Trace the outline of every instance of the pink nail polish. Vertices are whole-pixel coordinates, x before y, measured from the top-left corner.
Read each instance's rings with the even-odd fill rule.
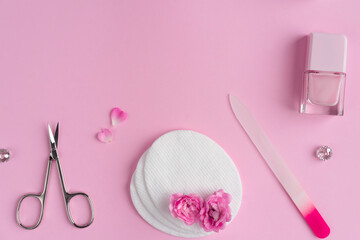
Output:
[[[345,90],[346,68],[347,39],[345,35],[338,34],[318,33],[311,33],[308,38],[308,48],[306,68],[304,74],[303,90],[300,109],[300,113],[318,114],[337,115],[342,116],[344,112],[344,98]]]

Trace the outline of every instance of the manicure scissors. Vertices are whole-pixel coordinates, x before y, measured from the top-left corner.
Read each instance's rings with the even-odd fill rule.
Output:
[[[17,209],[16,215],[18,224],[22,227],[29,230],[35,229],[41,223],[43,216],[44,206],[46,198],[47,189],[50,171],[52,162],[56,162],[61,184],[64,200],[68,218],[73,226],[80,228],[85,228],[92,224],[94,217],[94,212],[92,202],[89,196],[82,192],[71,193],[67,192],[58,155],[57,149],[58,145],[59,124],[58,122],[56,128],[54,136],[49,124],[48,127],[50,142],[50,152],[45,179],[44,187],[42,193],[38,194],[27,194],[22,196],[18,204]],[[23,200],[30,197],[35,198],[39,200],[41,205],[41,210],[39,218],[36,224],[32,226],[27,226],[23,225],[20,219],[20,208]],[[73,219],[71,213],[69,204],[70,204],[71,199],[76,196],[81,196],[86,198],[89,204],[91,211],[91,218],[88,223],[82,224],[76,224]]]

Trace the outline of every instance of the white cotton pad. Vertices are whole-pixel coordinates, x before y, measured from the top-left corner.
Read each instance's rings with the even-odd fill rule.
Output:
[[[135,207],[138,212],[149,224],[158,229],[162,231],[171,235],[190,238],[193,237],[199,237],[199,235],[193,234],[189,234],[179,231],[174,228],[168,227],[154,217],[154,215],[159,215],[158,211],[155,211],[151,213],[143,204],[144,201],[140,196],[136,188],[135,184],[135,180],[137,173],[141,173],[139,174],[142,175],[143,166],[143,162],[145,158],[147,152],[146,151],[140,159],[137,168],[132,177],[130,185],[130,192],[133,203]],[[142,192],[141,196],[145,196],[143,195],[148,193],[143,191]],[[163,218],[162,222],[163,221],[167,222]],[[162,218],[161,213],[160,215]],[[145,188],[145,186],[142,187]]]
[[[149,195],[145,185],[145,181],[143,176],[143,172],[144,162],[146,160],[146,156],[147,152],[151,151],[151,146],[139,161],[135,172],[134,173],[134,185],[137,192],[140,200],[142,204],[150,213],[154,219],[155,219],[165,226],[171,229],[179,232],[180,233],[178,234],[183,233],[187,235],[192,233],[193,237],[200,237],[205,235],[209,235],[210,234],[206,232],[200,233],[194,233],[189,229],[181,229],[178,225],[168,221],[168,220],[163,217],[163,216],[157,209],[154,205]]]
[[[149,207],[148,210],[159,212],[165,220],[174,224],[184,231],[190,232],[194,234],[206,235],[207,233],[202,229],[198,223],[189,226],[180,220],[171,216],[169,209],[169,201],[172,194],[177,193],[189,194],[194,193],[199,195],[204,199],[209,195],[220,189],[232,195],[232,200],[230,206],[233,220],[235,218],[240,207],[242,196],[242,189],[240,177],[235,165],[232,160],[222,148],[212,140],[206,136],[196,132],[187,130],[178,130],[167,133],[156,140],[148,151],[144,163],[144,177],[146,189],[155,209]]]

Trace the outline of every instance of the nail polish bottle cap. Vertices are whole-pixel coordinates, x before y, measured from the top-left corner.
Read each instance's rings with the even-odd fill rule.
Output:
[[[347,43],[347,36],[340,34],[318,33],[310,33],[308,40],[308,50],[307,59],[306,70],[322,71],[335,72],[346,73],[346,65]]]

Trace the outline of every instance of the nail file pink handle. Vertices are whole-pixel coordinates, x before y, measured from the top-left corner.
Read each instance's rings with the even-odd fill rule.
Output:
[[[262,156],[292,200],[310,227],[316,236],[320,238],[326,238],[330,233],[330,229],[302,187],[275,148],[260,126],[250,112],[240,100],[233,96],[229,95],[231,107],[236,117]]]

